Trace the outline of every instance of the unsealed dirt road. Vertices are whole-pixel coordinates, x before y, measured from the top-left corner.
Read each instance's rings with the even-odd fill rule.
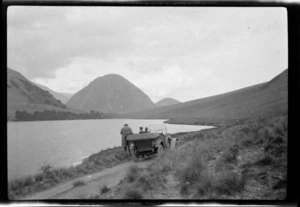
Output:
[[[101,186],[105,185],[110,188],[117,185],[125,176],[128,170],[131,165],[136,164],[139,168],[143,168],[147,167],[152,160],[145,160],[137,162],[127,162],[101,171],[97,173],[92,174],[77,178],[61,184],[50,189],[22,198],[24,200],[32,200],[55,199],[81,199],[85,196],[94,195],[99,194]],[[73,187],[73,183],[80,180],[86,184],[82,186]]]

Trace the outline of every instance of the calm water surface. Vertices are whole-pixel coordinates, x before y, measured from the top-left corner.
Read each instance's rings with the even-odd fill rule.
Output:
[[[8,152],[8,178],[9,180],[36,173],[45,162],[55,167],[60,167],[78,164],[86,157],[103,149],[121,145],[120,131],[124,123],[128,123],[134,133],[138,133],[140,126],[145,126],[160,124],[160,126],[166,127],[169,133],[185,132],[190,131],[196,131],[212,127],[206,126],[180,125],[163,124],[163,120],[145,120],[123,119],[111,119],[105,120],[76,120],[54,121],[26,122],[8,122]]]

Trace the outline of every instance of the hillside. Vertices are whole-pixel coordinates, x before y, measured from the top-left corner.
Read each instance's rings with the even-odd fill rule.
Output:
[[[65,96],[65,98],[66,96],[68,100],[74,95],[72,93],[59,93]]]
[[[47,110],[51,110],[68,111],[65,105],[58,100],[53,97],[49,92],[42,89],[37,86],[31,82],[21,74],[18,72],[8,68],[7,71],[7,120],[14,120],[15,113],[17,110],[30,112]]]
[[[227,93],[210,97],[204,98],[183,103],[139,112],[124,115],[124,117],[137,118],[159,118],[170,119],[174,123],[197,123],[197,121],[204,122],[202,121],[210,122],[214,122],[214,120],[233,120],[256,117],[267,114],[281,112],[287,110],[287,79],[288,71],[286,70],[271,80],[267,82],[248,87]]]
[[[93,110],[108,113],[125,113],[153,108],[155,105],[147,95],[127,80],[120,75],[110,74],[102,77],[98,77],[87,86],[78,92],[73,95],[71,99],[67,102],[67,106],[76,109],[84,111],[88,111]]]
[[[42,89],[50,92],[50,95],[51,93],[54,97],[55,98],[65,104],[65,103],[71,98],[72,94],[65,93],[61,93],[54,91],[47,87],[43,85],[37,83],[33,83]]]
[[[162,107],[172,105],[181,103],[181,102],[175,99],[171,98],[165,98],[161,100],[156,103],[155,104],[156,107]]]

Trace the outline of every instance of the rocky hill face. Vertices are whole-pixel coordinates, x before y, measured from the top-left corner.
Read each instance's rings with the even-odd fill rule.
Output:
[[[53,97],[49,92],[42,89],[37,86],[31,82],[18,72],[8,68],[7,71],[7,107],[8,117],[13,117],[16,110],[33,111],[35,107],[37,111],[40,110],[42,105],[49,109],[54,107],[63,109],[67,107],[58,100]]]
[[[119,113],[119,114],[132,112],[136,111],[149,109],[155,107],[154,103],[151,100],[147,95],[134,85],[120,75],[111,74],[99,77],[93,81],[87,86],[78,92],[74,94],[71,98],[67,103],[67,106],[76,109],[84,111],[88,111],[93,110],[101,112],[110,113]]]
[[[159,101],[154,105],[157,107],[162,107],[172,105],[181,103],[181,102],[172,98],[165,98]]]
[[[33,83],[42,89],[48,91],[50,91],[48,92],[54,96],[54,98],[55,98],[65,104],[70,98],[73,95],[65,93],[61,93],[54,91],[47,87],[43,85],[37,83]]]

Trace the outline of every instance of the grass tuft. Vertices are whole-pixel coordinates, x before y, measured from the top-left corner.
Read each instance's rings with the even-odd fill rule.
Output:
[[[143,195],[142,194],[139,190],[135,189],[127,189],[123,195],[123,197],[121,198],[126,199],[143,199]]]
[[[130,166],[126,176],[125,178],[127,181],[127,182],[131,183],[135,181],[139,175],[140,173],[140,169],[136,166],[138,165],[133,164],[135,165],[132,165]]]
[[[276,163],[276,161],[273,156],[269,154],[265,154],[265,156],[260,160],[255,163],[255,165],[260,166],[266,166],[271,165]]]
[[[77,180],[79,181],[76,181],[73,183],[73,187],[77,187],[82,186],[86,184],[84,181],[80,180]]]
[[[232,195],[238,192],[240,193],[244,189],[246,182],[246,174],[243,174],[241,175],[235,172],[229,171],[225,172],[221,172],[223,173],[218,176],[220,176],[217,180],[216,185],[215,187],[218,192],[218,193],[223,194]]]
[[[202,178],[202,174],[205,169],[205,166],[201,158],[198,154],[195,154],[188,163],[186,167],[180,172],[180,177],[183,183],[185,183],[187,182],[192,184],[195,183],[199,182]]]
[[[109,188],[105,185],[101,186],[100,187],[100,193],[101,195],[106,193],[110,191],[112,189]]]

